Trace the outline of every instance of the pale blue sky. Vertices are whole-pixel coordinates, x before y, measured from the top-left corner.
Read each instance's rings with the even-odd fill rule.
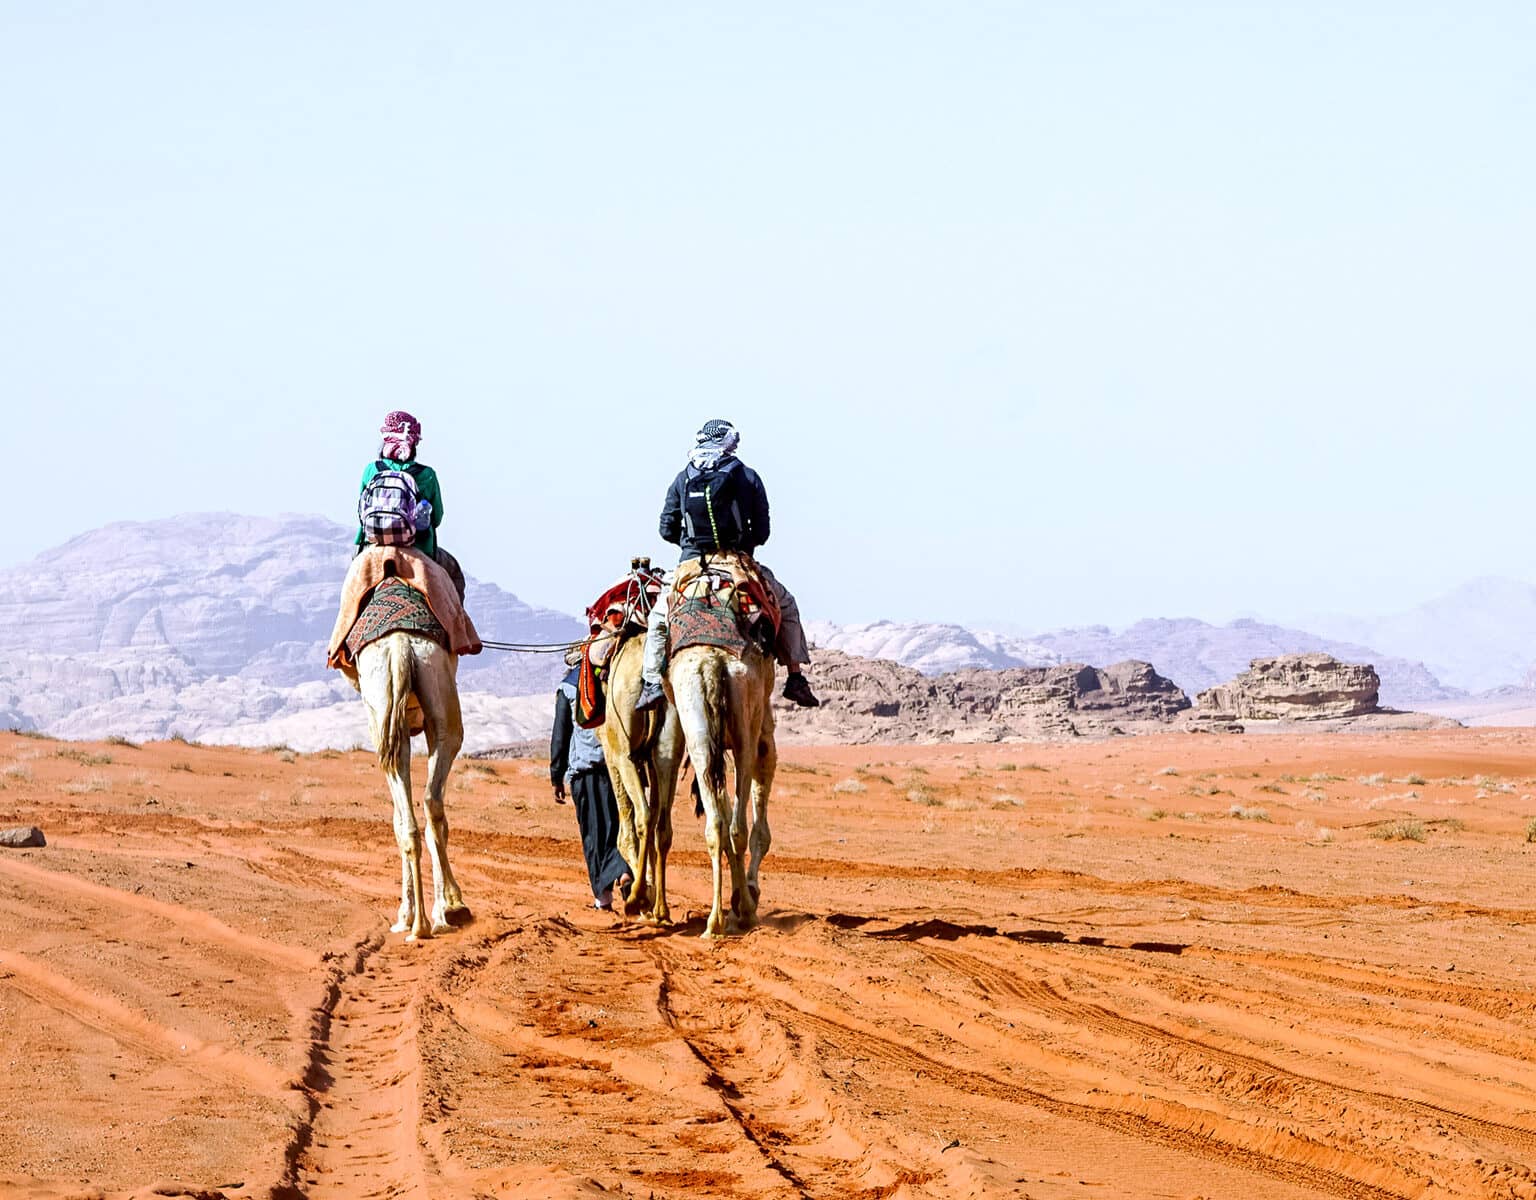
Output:
[[[14,523],[1,566],[110,520],[206,509],[321,511],[345,521],[383,410],[404,406],[419,415],[447,497],[443,538],[471,570],[537,602],[575,611],[638,550],[661,555],[655,511],[701,420],[730,417],[769,487],[778,531],[763,553],[814,617],[997,620],[1028,628],[1173,615],[1394,610],[1482,572],[1536,573],[1530,541],[1536,389],[1536,6],[1525,3],[390,4],[0,3],[1,383]]]

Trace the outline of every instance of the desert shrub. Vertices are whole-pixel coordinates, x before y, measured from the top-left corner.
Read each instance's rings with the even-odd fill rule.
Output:
[[[113,734],[108,736],[105,740],[107,744],[123,748],[136,750],[140,748],[139,744],[132,741],[123,735]]]
[[[1267,810],[1259,807],[1248,807],[1238,804],[1233,804],[1229,810],[1229,815],[1238,819],[1268,822],[1271,818]]]
[[[1184,789],[1184,794],[1200,797],[1213,797],[1225,795],[1230,796],[1235,793],[1227,789],[1211,786],[1196,784]]]
[[[1165,809],[1144,806],[1137,809],[1136,814],[1140,819],[1152,821],[1162,820],[1168,815]]]
[[[839,794],[859,794],[867,791],[867,785],[856,778],[851,777],[840,780],[832,786],[832,792]]]
[[[930,788],[922,784],[918,784],[907,791],[907,799],[914,804],[929,807],[935,807],[941,804],[941,801]]]
[[[1180,774],[1177,769],[1171,766],[1166,766],[1155,773],[1160,776],[1176,776]]]
[[[1528,821],[1525,828],[1525,840],[1527,843],[1536,842],[1536,817],[1532,817]]]
[[[1305,782],[1305,779],[1290,773],[1284,773],[1278,776],[1278,781],[1282,783],[1289,783],[1293,784],[1299,782]]]
[[[1011,762],[999,764],[996,769],[1000,772],[1014,772],[1019,769],[1017,765]]]
[[[194,768],[188,763],[183,761],[179,761],[170,764],[169,768],[171,771],[180,772],[192,773]]]
[[[874,771],[866,767],[861,767],[856,769],[856,774],[875,781],[890,785],[894,785],[894,780],[888,775]]]
[[[814,766],[796,763],[779,762],[778,771],[793,774],[824,775],[828,772],[826,772]]]
[[[1025,803],[1023,799],[1010,793],[998,791],[991,798],[993,808],[1023,807]]]
[[[1422,822],[1415,820],[1398,820],[1374,826],[1369,832],[1372,837],[1381,840],[1406,840],[1421,842],[1426,840],[1426,831]]]
[[[1325,772],[1316,772],[1308,777],[1308,781],[1321,783],[1330,782],[1344,782],[1344,777],[1342,776]]]
[[[1407,785],[1412,786],[1424,786],[1427,782],[1426,778],[1420,773],[1412,772],[1397,782]]]
[[[1496,776],[1479,775],[1474,778],[1473,783],[1478,787],[1487,791],[1505,794],[1513,793],[1515,789],[1513,784],[1502,780]]]
[[[1283,795],[1287,794],[1284,789],[1275,784],[1269,783],[1258,785],[1255,790],[1259,792]]]
[[[276,756],[280,762],[291,764],[295,762],[297,758],[296,752],[289,748],[285,747],[277,751]]]
[[[13,727],[8,731],[17,736],[35,740],[50,741],[55,741],[56,739],[50,735],[38,730],[28,729],[22,729],[17,727]]]
[[[110,790],[110,782],[104,777],[98,774],[83,779],[60,785],[59,790],[67,794],[88,794]]]
[[[56,751],[57,757],[78,763],[87,766],[97,766],[110,765],[113,760],[111,754],[95,754],[87,751],[74,748],[66,748]]]
[[[1382,786],[1386,781],[1386,777],[1384,772],[1376,772],[1369,775],[1357,777],[1356,782],[1362,785],[1371,786]]]
[[[19,763],[8,766],[0,773],[7,779],[11,779],[23,782],[31,782],[34,775],[28,766]]]

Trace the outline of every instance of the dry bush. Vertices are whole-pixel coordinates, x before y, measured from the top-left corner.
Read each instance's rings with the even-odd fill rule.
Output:
[[[1179,771],[1171,766],[1166,766],[1155,773],[1160,776],[1179,776]]]
[[[110,789],[110,782],[104,777],[98,774],[87,777],[86,779],[60,785],[59,790],[64,793],[76,795],[93,793],[106,791]]]
[[[782,773],[817,775],[826,775],[827,772],[815,766],[781,761],[778,765],[778,771]]]
[[[136,750],[140,748],[139,744],[132,741],[123,735],[111,734],[105,740],[107,744],[123,748]]]
[[[942,802],[927,785],[919,784],[907,791],[907,799],[912,803],[928,807],[938,807]]]
[[[179,761],[170,764],[169,769],[174,772],[181,772],[192,773],[194,768],[188,763],[183,761]]]
[[[23,729],[14,727],[8,731],[17,736],[35,740],[46,741],[55,741],[57,739],[39,730]]]
[[[1423,823],[1416,820],[1397,820],[1373,827],[1370,831],[1370,836],[1380,840],[1408,840],[1418,842],[1425,842],[1427,835]]]
[[[95,754],[84,750],[73,748],[65,748],[57,751],[55,756],[87,766],[99,766],[110,765],[113,760],[111,754]]]
[[[1362,785],[1371,786],[1383,786],[1386,781],[1386,776],[1384,772],[1376,772],[1370,775],[1362,776],[1358,776],[1356,782]]]
[[[4,778],[16,780],[22,782],[32,782],[33,774],[30,768],[20,763],[8,766],[0,773]]]
[[[1136,816],[1141,819],[1151,821],[1155,821],[1164,819],[1168,815],[1165,809],[1146,806],[1141,806],[1136,811]]]
[[[1412,786],[1424,786],[1427,782],[1426,778],[1420,773],[1413,772],[1399,780],[1395,781],[1401,784]]]
[[[894,785],[894,780],[888,775],[876,772],[867,767],[860,767],[855,769],[857,775],[889,785]]]
[[[1023,807],[1025,802],[1022,798],[1007,792],[998,791],[991,796],[992,807],[998,809]]]
[[[866,785],[856,778],[851,777],[840,780],[832,786],[832,792],[839,794],[861,794],[868,790]]]
[[[1528,821],[1525,828],[1525,841],[1528,843],[1536,842],[1536,817],[1532,817]]]
[[[291,764],[295,762],[297,758],[296,752],[287,747],[283,747],[276,752],[276,757],[283,763]]]
[[[1267,810],[1259,807],[1246,807],[1239,804],[1233,804],[1229,810],[1229,816],[1242,820],[1248,820],[1268,822],[1271,818]]]
[[[1258,792],[1282,795],[1287,795],[1286,791],[1276,784],[1270,783],[1258,785],[1255,789]]]

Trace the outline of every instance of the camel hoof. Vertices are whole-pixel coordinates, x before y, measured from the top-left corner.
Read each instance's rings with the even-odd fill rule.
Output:
[[[453,926],[445,921],[433,923],[429,936],[437,936],[449,933],[453,931]]]
[[[431,936],[430,932],[426,930],[416,931],[415,930],[405,933],[404,941],[408,943],[414,943],[418,941],[430,940]]]
[[[473,915],[469,907],[461,902],[455,905],[450,905],[446,910],[444,916],[448,927],[463,927],[473,922]]]
[[[390,926],[390,932],[395,933],[403,933],[411,927],[411,922],[407,919],[403,919],[396,922]]]

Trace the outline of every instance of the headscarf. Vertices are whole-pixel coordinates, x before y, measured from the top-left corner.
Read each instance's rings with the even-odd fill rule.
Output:
[[[715,419],[707,421],[696,434],[696,444],[689,457],[690,464],[698,471],[708,471],[716,469],[721,463],[733,457],[741,439],[739,433],[729,421]]]
[[[417,445],[421,439],[421,424],[409,413],[402,410],[388,412],[380,431],[384,435],[380,450],[381,456],[400,462],[408,462],[414,459]]]

